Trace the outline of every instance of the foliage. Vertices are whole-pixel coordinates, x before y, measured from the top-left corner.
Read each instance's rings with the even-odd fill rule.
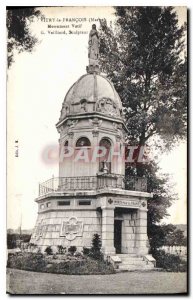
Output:
[[[162,218],[169,216],[167,210],[171,205],[178,197],[174,191],[174,187],[172,182],[170,179],[169,175],[160,173],[160,169],[156,162],[152,162],[144,165],[131,166],[127,166],[125,174],[126,174],[126,190],[127,188],[127,180],[129,181],[130,176],[145,176],[147,179],[147,192],[153,193],[153,197],[148,202],[148,230],[151,226],[151,225],[161,221]]]
[[[16,244],[16,239],[17,241],[16,234],[7,234],[7,248],[9,249],[13,249],[17,247]]]
[[[43,254],[38,253],[20,252],[21,253],[9,254],[8,257],[7,268],[14,268],[23,270],[36,271],[42,272],[40,271],[45,269],[46,263]]]
[[[7,39],[8,39],[7,45],[8,59],[8,67],[11,67],[10,66],[14,60],[14,50],[17,50],[19,54],[20,53],[24,51],[32,52],[34,48],[38,41],[36,37],[31,33],[30,26],[33,22],[34,18],[38,18],[41,14],[39,10],[35,8],[28,7],[26,8],[7,8],[7,27],[8,35]]]
[[[64,254],[66,251],[66,247],[61,246],[63,245],[59,245],[57,246],[58,250],[59,255],[60,254]]]
[[[186,239],[184,236],[183,231],[177,229],[175,225],[169,224],[158,225],[152,224],[149,229],[148,228],[150,238],[149,239],[151,250],[152,254],[153,253],[159,248],[163,246],[186,246]]]
[[[126,124],[129,131],[128,138],[130,143],[135,144],[143,145],[154,135],[160,136],[167,148],[173,146],[174,142],[186,136],[186,60],[181,59],[185,47],[183,38],[185,33],[186,25],[179,27],[177,16],[172,7],[116,7],[115,12],[117,19],[113,29],[109,27],[103,22],[100,31],[100,63],[102,71],[105,72],[114,84],[117,91],[121,97],[123,104],[126,109]]]
[[[13,249],[17,247],[18,245],[18,241],[21,241],[26,243],[30,241],[31,235],[29,234],[9,234],[8,232],[7,237],[7,248],[9,249]]]
[[[90,248],[84,247],[83,246],[83,251],[82,249],[83,255],[88,256],[90,252]]]
[[[158,268],[162,268],[167,271],[172,272],[187,272],[187,264],[186,262],[181,260],[180,257],[172,254],[164,253],[166,252],[161,250],[159,251],[155,251],[153,254],[153,255],[156,260],[156,265]]]
[[[167,235],[174,231],[175,227],[175,226],[171,224],[165,225],[157,225],[153,224],[149,229],[150,238],[149,239],[151,250],[153,252],[159,248],[165,245],[166,245],[166,241]]]
[[[94,234],[93,237],[92,242],[92,246],[90,250],[89,256],[97,260],[103,260],[103,253],[101,252],[102,242],[100,236],[98,234]]]
[[[52,250],[51,246],[47,246],[44,252],[46,252],[47,255],[52,255],[53,254],[53,250]]]
[[[101,26],[99,31],[100,43],[100,68],[113,83],[123,103],[125,122],[128,129],[128,144],[142,146],[147,144],[156,150],[162,152],[172,149],[178,141],[186,138],[187,118],[187,61],[184,54],[185,46],[184,38],[186,31],[186,23],[179,28],[177,15],[173,7],[128,7],[115,7],[116,22],[108,28],[106,21],[101,21]],[[129,176],[145,176],[148,180],[148,192],[153,192],[153,199],[148,200],[148,235],[151,239],[154,227],[151,231],[151,226],[157,223],[163,218],[168,216],[167,210],[171,205],[173,201],[177,199],[171,182],[166,174],[160,176],[158,164],[154,160],[146,164],[134,164],[126,166],[126,189],[129,181]]]
[[[74,257],[70,261],[67,257],[66,260],[62,260],[59,262],[54,259],[50,259],[50,257],[46,257],[41,254],[24,252],[24,253],[9,254],[8,259],[7,267],[25,270],[41,272],[53,273],[73,275],[99,274],[110,274],[115,273],[114,269],[112,265],[100,260],[101,261],[94,260],[89,257],[85,258],[80,258],[78,259]]]
[[[37,248],[38,247],[37,244],[31,243],[29,243],[29,247],[32,248]]]
[[[75,246],[71,246],[68,248],[68,252],[72,255],[74,255],[77,249],[77,247]]]
[[[166,237],[165,245],[170,246],[187,246],[187,239],[184,235],[183,231],[179,229],[175,228],[174,231],[169,233]]]
[[[70,261],[62,262],[59,264],[53,264],[51,268],[50,266],[50,271],[53,273],[57,273],[73,275],[79,275],[104,274],[110,274],[115,273],[113,266],[104,262],[105,261],[94,260],[88,257],[88,258],[84,260],[74,261]]]

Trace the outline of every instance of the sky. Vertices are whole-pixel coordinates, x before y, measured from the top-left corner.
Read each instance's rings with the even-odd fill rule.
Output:
[[[86,73],[86,67],[88,64],[88,35],[93,21],[88,18],[106,18],[108,23],[115,18],[113,14],[113,8],[109,7],[84,7],[75,8],[63,7],[57,8],[53,7],[51,8],[43,8],[42,11],[46,18],[55,18],[54,21],[41,20],[34,22],[31,26],[31,31],[38,38],[39,42],[32,53],[15,53],[15,60],[7,74],[7,136],[8,158],[7,165],[8,179],[7,228],[16,228],[22,224],[22,228],[26,229],[30,229],[34,227],[37,215],[37,204],[33,201],[38,195],[38,184],[54,176],[58,177],[58,163],[50,164],[45,163],[42,157],[42,154],[46,148],[51,145],[57,146],[59,136],[55,127],[60,115],[63,100],[67,91],[74,82],[81,76]],[[169,154],[160,157],[160,165],[163,171],[171,174],[173,182],[177,183],[175,189],[179,196],[179,198],[169,210],[171,217],[163,222],[182,223],[186,223],[186,143],[181,143],[176,149]],[[66,25],[71,24],[82,26],[73,30],[79,30],[87,33],[81,34],[47,34],[47,24],[55,25],[59,24]],[[182,24],[186,17],[186,11],[183,7],[175,9],[179,16],[179,23]],[[71,18],[73,17],[86,19],[86,21],[78,22],[59,22],[55,19]],[[19,157],[15,157],[16,144],[18,147]],[[98,26],[98,20],[93,22]],[[17,145],[14,141],[18,141]]]

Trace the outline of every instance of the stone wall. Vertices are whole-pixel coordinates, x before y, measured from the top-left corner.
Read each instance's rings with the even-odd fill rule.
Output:
[[[32,236],[31,243],[35,243],[43,252],[47,246],[52,246],[53,250],[57,252],[57,246],[61,245],[65,247],[76,246],[79,251],[81,251],[83,246],[87,247],[91,247],[91,242],[94,234],[97,233],[101,236],[101,214],[95,210],[77,210],[71,211],[52,211],[43,213],[38,215],[38,219]],[[70,226],[70,225],[78,227],[78,230],[73,230],[70,234],[66,232],[66,228]]]

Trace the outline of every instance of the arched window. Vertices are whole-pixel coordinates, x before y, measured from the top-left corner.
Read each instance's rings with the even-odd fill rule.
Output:
[[[111,143],[107,138],[103,138],[100,142],[99,145],[100,147],[104,147],[106,150],[104,155],[99,158],[99,170],[100,172],[111,173]]]
[[[81,139],[80,137],[76,143],[76,147],[90,147],[91,145],[91,144],[88,138],[86,137],[81,137]]]

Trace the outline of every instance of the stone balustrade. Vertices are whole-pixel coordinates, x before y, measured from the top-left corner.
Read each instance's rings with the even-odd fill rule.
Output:
[[[97,176],[93,176],[71,177],[54,177],[44,182],[39,184],[39,196],[45,195],[49,193],[64,191],[88,190],[95,190],[107,188],[112,188],[125,189],[125,180],[124,176],[115,174],[98,174]],[[146,178],[133,177],[129,177],[127,180],[127,189],[137,191],[147,191],[147,182]]]

